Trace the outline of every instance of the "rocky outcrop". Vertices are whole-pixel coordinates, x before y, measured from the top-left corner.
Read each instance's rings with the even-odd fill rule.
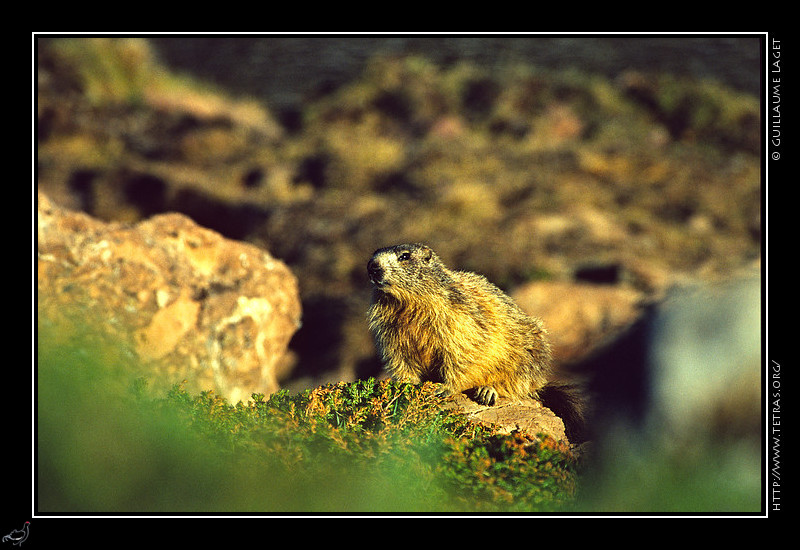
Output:
[[[564,422],[549,409],[536,400],[530,399],[515,401],[500,397],[494,406],[481,405],[472,400],[464,394],[456,394],[448,402],[446,407],[454,410],[465,415],[471,422],[489,424],[496,426],[500,433],[509,433],[517,431],[531,438],[535,438],[540,434],[545,434],[559,441],[567,441]]]
[[[143,370],[141,375],[161,388],[186,380],[187,388],[196,391],[213,390],[234,402],[248,399],[253,392],[268,394],[278,389],[278,380],[292,362],[287,353],[288,342],[300,325],[301,310],[297,280],[290,270],[267,252],[252,245],[223,238],[180,214],[160,214],[134,225],[102,222],[84,214],[62,209],[40,192],[38,196],[37,271],[37,301],[39,321],[65,327],[96,321],[101,334],[123,348]]]
[[[642,314],[642,303],[645,297],[641,292],[626,287],[572,282],[542,281],[525,284],[511,294],[523,310],[542,319],[549,332],[555,360],[558,364],[570,363],[582,359],[607,340],[616,336],[627,326],[634,322]]]

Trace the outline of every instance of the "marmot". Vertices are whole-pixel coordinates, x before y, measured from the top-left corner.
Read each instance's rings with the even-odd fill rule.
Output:
[[[573,387],[551,381],[551,350],[546,331],[541,321],[526,314],[507,295],[481,275],[448,269],[430,247],[422,244],[403,244],[376,250],[367,264],[368,277],[374,286],[372,302],[368,311],[369,326],[387,371],[396,380],[413,383],[428,381],[443,383],[445,395],[465,392],[479,404],[494,405],[499,395],[516,400],[532,397],[540,400],[564,420],[568,437],[572,443],[582,429],[583,417],[579,396]]]

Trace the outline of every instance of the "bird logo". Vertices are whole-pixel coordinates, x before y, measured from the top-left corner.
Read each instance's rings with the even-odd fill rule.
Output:
[[[12,532],[4,536],[2,540],[4,542],[10,542],[14,545],[18,546],[28,538],[29,532],[29,528],[30,522],[26,521],[22,529],[20,530],[12,530]]]

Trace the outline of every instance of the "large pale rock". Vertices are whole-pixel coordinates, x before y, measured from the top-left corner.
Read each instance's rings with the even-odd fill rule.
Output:
[[[636,320],[641,313],[643,296],[640,292],[617,286],[569,282],[544,281],[530,283],[519,288],[512,294],[512,298],[529,314],[541,318],[548,331],[553,348],[554,359],[558,363],[571,363],[581,359]]]
[[[253,392],[270,393],[278,389],[280,370],[287,367],[287,345],[300,324],[301,309],[296,278],[286,266],[258,247],[226,239],[179,214],[158,215],[134,225],[101,222],[84,214],[61,209],[40,193],[38,197],[37,269],[38,311],[40,318],[65,325],[98,320],[101,332],[128,351],[144,369],[142,374],[161,388],[186,379],[189,390],[213,390],[234,402],[248,399]]]

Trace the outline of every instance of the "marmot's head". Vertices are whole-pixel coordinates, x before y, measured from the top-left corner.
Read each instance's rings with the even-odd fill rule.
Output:
[[[400,298],[409,294],[414,294],[422,292],[430,292],[435,281],[444,282],[445,269],[441,261],[431,248],[422,244],[403,244],[375,250],[367,265],[367,271],[370,280],[377,289]]]

